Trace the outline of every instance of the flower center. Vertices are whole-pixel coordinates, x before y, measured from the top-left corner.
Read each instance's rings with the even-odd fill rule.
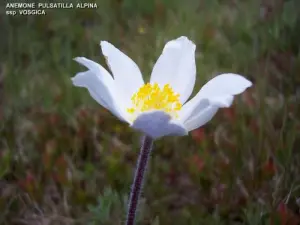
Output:
[[[157,83],[152,84],[148,83],[140,88],[131,98],[132,103],[132,107],[127,109],[127,112],[131,114],[135,117],[140,113],[152,110],[160,110],[165,112],[171,115],[172,117],[177,118],[178,116],[177,112],[181,109],[182,105],[179,99],[179,94],[175,93],[171,86],[167,84],[161,89]]]

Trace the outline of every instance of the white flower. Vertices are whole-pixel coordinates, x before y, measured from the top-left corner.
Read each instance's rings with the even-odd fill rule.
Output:
[[[187,135],[189,131],[193,130],[207,123],[216,113],[219,108],[230,107],[233,101],[234,96],[243,92],[246,88],[250,87],[252,83],[240,75],[229,73],[219,75],[212,79],[203,86],[196,96],[186,103],[192,92],[194,87],[196,76],[195,53],[196,45],[186,37],[179,37],[177,39],[167,42],[161,55],[154,66],[149,83],[145,84],[138,66],[127,56],[111,44],[105,41],[101,41],[100,45],[109,67],[113,75],[113,78],[108,71],[99,64],[84,57],[78,57],[74,60],[88,68],[88,71],[77,73],[72,79],[74,85],[87,88],[92,97],[101,105],[110,111],[121,120],[126,122],[133,128],[141,131],[153,138],[157,138],[168,135]]]

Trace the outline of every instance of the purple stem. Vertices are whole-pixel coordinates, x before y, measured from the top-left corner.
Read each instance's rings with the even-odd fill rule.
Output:
[[[141,191],[145,172],[147,167],[149,157],[152,149],[153,144],[153,140],[150,136],[145,136],[144,139],[139,156],[133,182],[131,189],[130,197],[127,216],[126,225],[134,225],[135,221],[136,211]]]

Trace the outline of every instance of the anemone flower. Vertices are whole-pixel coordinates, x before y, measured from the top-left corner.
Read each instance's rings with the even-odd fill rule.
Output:
[[[210,121],[219,108],[223,108],[230,107],[233,101],[235,95],[240,94],[253,84],[244,77],[237,74],[227,73],[219,75],[208,81],[192,99],[187,101],[192,93],[195,84],[196,76],[195,53],[196,48],[195,44],[186,37],[180,37],[166,43],[166,44],[152,71],[150,81],[146,84],[136,63],[121,51],[106,41],[100,41],[102,52],[105,57],[109,68],[113,76],[103,67],[97,63],[84,57],[78,57],[74,60],[88,68],[88,70],[83,72],[77,73],[72,79],[74,85],[87,88],[90,94],[97,102],[108,110],[119,119],[129,124],[129,126],[144,133],[145,137],[139,158],[131,193],[127,218],[127,225],[134,224],[135,212],[143,180],[143,176],[152,147],[153,140],[164,136],[180,136],[187,135],[189,131],[196,129]]]

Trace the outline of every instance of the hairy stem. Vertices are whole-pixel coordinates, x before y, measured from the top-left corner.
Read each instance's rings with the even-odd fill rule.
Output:
[[[145,136],[143,142],[139,156],[133,182],[131,189],[130,197],[129,201],[126,225],[134,225],[135,221],[136,211],[141,191],[145,172],[147,167],[149,157],[152,149],[153,144],[153,140],[150,136]]]

